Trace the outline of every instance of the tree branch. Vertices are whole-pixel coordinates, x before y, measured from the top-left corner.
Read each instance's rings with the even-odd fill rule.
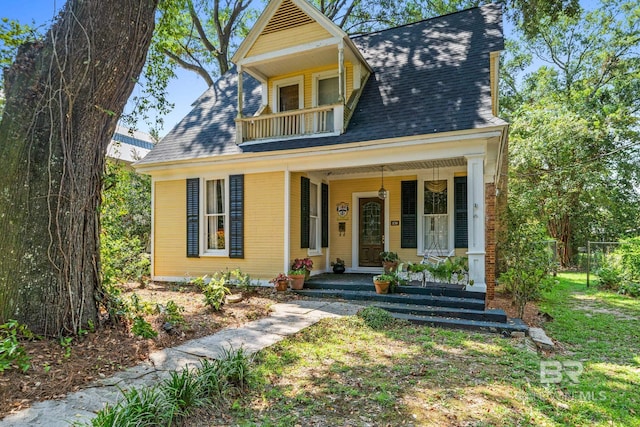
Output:
[[[173,53],[166,49],[162,49],[163,53],[182,67],[188,70],[194,71],[204,79],[209,87],[213,85],[213,80],[209,73],[202,67],[197,65],[192,64],[184,60],[177,55]]]

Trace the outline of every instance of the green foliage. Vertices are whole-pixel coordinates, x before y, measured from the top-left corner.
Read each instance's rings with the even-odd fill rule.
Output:
[[[640,286],[640,237],[634,237],[634,238],[623,240],[618,248],[610,254],[605,255],[603,265],[596,273],[599,278],[598,286],[602,289],[616,291],[622,294],[637,297]]]
[[[101,209],[101,263],[103,283],[112,284],[117,282],[135,280],[141,283],[145,276],[149,276],[150,260],[147,250],[150,244],[151,222],[151,199],[150,178],[136,173],[123,164],[108,161],[106,173],[104,179],[104,188]]]
[[[35,339],[34,335],[27,327],[14,320],[10,320],[6,323],[0,325],[0,372],[11,369],[14,366],[16,366],[25,373],[30,367],[30,358],[26,353],[19,341],[21,339]]]
[[[185,323],[184,317],[182,313],[185,311],[184,307],[177,304],[172,300],[168,300],[166,304],[156,304],[156,312],[162,315],[162,321],[171,323],[173,325],[181,325]]]
[[[218,369],[227,387],[231,387],[241,391],[253,383],[254,378],[250,367],[252,360],[246,352],[241,348],[237,349],[230,348],[226,349],[223,349],[223,353],[218,362]]]
[[[358,312],[357,316],[363,320],[368,327],[375,329],[382,329],[387,328],[391,326],[395,323],[395,320],[389,312],[374,306],[370,306],[363,309]]]
[[[168,411],[166,415],[169,419],[169,424],[175,418],[181,418],[189,415],[193,409],[203,406],[209,402],[208,398],[202,394],[199,376],[185,367],[179,372],[171,372],[170,377],[164,380],[160,386],[160,390],[165,400]]]
[[[539,299],[543,290],[549,289],[553,281],[550,273],[553,267],[553,257],[549,252],[545,243],[545,235],[540,224],[535,222],[528,222],[511,207],[508,211],[508,236],[500,252],[503,257],[506,271],[500,275],[499,282],[512,296],[518,310],[518,315],[522,318],[527,302]]]
[[[561,16],[540,21],[539,34],[529,39],[512,40],[501,85],[503,113],[511,123],[510,142],[509,194],[517,203],[527,207],[529,218],[541,220],[549,235],[560,242],[560,262],[568,266],[577,247],[585,246],[588,240],[614,240],[636,229],[640,216],[639,194],[636,190],[640,182],[640,170],[637,166],[640,117],[636,111],[640,97],[638,47],[640,32],[640,4],[623,0],[601,0],[596,8],[573,17]],[[532,70],[531,64],[544,64]]]
[[[121,289],[114,285],[107,282],[103,287],[99,302],[104,308],[110,321],[116,324],[122,323],[131,317],[131,308],[129,303],[122,295]]]
[[[76,426],[87,425],[95,427],[173,425],[188,415],[197,407],[215,403],[229,393],[237,393],[253,383],[254,375],[250,369],[252,361],[242,349],[238,350],[225,350],[221,358],[211,361],[205,359],[197,369],[185,368],[178,372],[172,372],[170,376],[157,386],[139,389],[133,388],[123,393],[123,399],[113,406],[106,405],[88,424],[75,423]]]
[[[151,339],[157,337],[158,333],[153,329],[152,325],[148,322],[141,316],[134,316],[131,331],[135,336],[141,337],[145,339]]]
[[[468,279],[468,259],[464,257],[451,257],[442,262],[434,264],[428,263],[426,265],[426,269],[431,273],[434,278],[445,282],[451,284],[455,277],[456,283],[466,278]]]
[[[71,350],[71,345],[73,341],[73,337],[61,337],[59,341],[60,345],[64,349],[65,353],[64,354],[64,358],[68,358],[71,356],[72,348]]]
[[[208,275],[193,280],[192,283],[198,286],[204,294],[205,300],[205,304],[209,306],[216,311],[220,311],[222,308],[225,302],[226,295],[232,294],[230,290],[227,286],[229,283],[229,279],[228,272],[215,272],[209,279]]]

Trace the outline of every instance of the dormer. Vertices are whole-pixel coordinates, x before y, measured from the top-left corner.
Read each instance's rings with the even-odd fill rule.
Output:
[[[238,69],[238,116],[236,120],[237,144],[263,142],[304,137],[338,135],[344,132],[365,82],[371,72],[371,68],[345,32],[305,0],[272,0],[261,15],[232,58]],[[260,81],[262,97],[260,108],[252,117],[243,117],[243,72]]]

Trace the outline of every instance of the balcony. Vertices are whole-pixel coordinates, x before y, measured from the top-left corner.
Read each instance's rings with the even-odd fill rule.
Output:
[[[337,135],[344,132],[344,119],[345,107],[341,104],[331,105],[276,113],[236,119],[237,139],[238,144],[250,142],[265,142],[269,140],[288,139],[309,136]]]

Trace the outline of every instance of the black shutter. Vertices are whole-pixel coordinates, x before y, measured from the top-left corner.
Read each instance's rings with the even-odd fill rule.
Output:
[[[232,175],[229,177],[230,201],[230,210],[229,214],[230,222],[230,239],[229,258],[244,258],[244,175]]]
[[[401,248],[417,248],[417,180],[411,181],[401,181]]]
[[[455,248],[468,248],[468,218],[467,195],[467,177],[454,177],[454,232]]]
[[[301,177],[301,234],[300,238],[301,244],[300,248],[309,248],[310,220],[310,180],[305,177]]]
[[[200,183],[199,178],[194,178],[186,180],[186,193],[187,225],[186,223],[187,233],[186,237],[187,243],[187,257],[199,257],[199,195]]]
[[[322,204],[321,209],[322,215],[321,240],[321,244],[323,248],[327,248],[329,245],[329,189],[328,185],[323,183],[321,186],[321,193]]]

